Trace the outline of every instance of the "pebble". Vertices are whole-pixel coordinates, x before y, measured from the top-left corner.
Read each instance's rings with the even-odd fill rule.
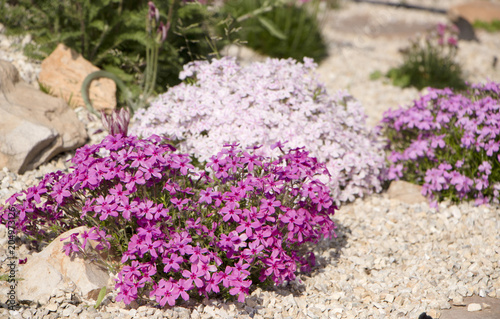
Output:
[[[388,199],[386,195],[379,194],[345,205],[335,214],[334,221],[338,227],[336,239],[321,242],[311,248],[316,253],[318,265],[311,274],[301,275],[287,286],[254,290],[244,303],[206,300],[194,309],[180,306],[172,309],[161,309],[145,306],[129,309],[112,303],[97,310],[90,306],[95,302],[83,299],[78,305],[67,304],[63,307],[65,295],[55,296],[47,306],[24,306],[18,312],[0,308],[0,318],[58,318],[62,317],[97,318],[255,318],[417,318],[420,313],[426,312],[434,318],[439,318],[440,311],[455,306],[466,306],[463,298],[474,295],[500,296],[500,249],[498,245],[498,230],[500,226],[500,210],[499,206],[475,207],[468,202],[455,205],[448,202],[440,203],[439,210],[430,209],[426,203],[410,205]],[[387,39],[383,42],[365,37],[362,42],[352,39],[352,34],[343,34],[327,27],[324,35],[332,46],[332,55],[320,65],[318,70],[330,93],[347,88],[361,101],[367,112],[369,125],[376,123],[385,109],[408,103],[420,94],[414,89],[401,89],[368,79],[373,67],[384,71],[398,61],[398,48],[407,45],[407,39]],[[66,152],[36,170],[20,175],[0,169],[0,204],[13,194],[33,185],[47,173],[60,169],[67,172],[72,152]],[[482,45],[465,43],[460,48],[460,58],[472,80],[483,80],[493,72],[476,61],[499,48],[500,40],[481,32]],[[0,24],[0,56],[14,63],[25,81],[36,86],[40,65],[23,56],[20,47],[30,41],[29,37],[8,38],[2,33]],[[76,108],[76,114],[85,125],[93,143],[99,142],[107,133],[94,133],[102,129],[102,125],[83,108]],[[367,14],[372,11],[383,13],[385,9],[365,4],[357,4],[335,14],[343,17],[355,14]],[[435,23],[442,17],[410,11],[398,11],[398,17],[415,21],[425,16]],[[470,311],[487,310],[487,305],[471,304],[466,308]],[[0,227],[0,251],[6,244],[6,230]],[[23,259],[30,251],[22,244],[16,252]],[[5,272],[5,254],[0,253],[0,274]],[[0,281],[0,303],[5,301],[5,284]],[[445,0],[439,3],[444,7],[457,1]],[[422,4],[434,4],[433,0],[423,0]],[[112,301],[117,292],[110,292],[109,297]]]
[[[482,309],[482,308],[481,304],[476,303],[472,303],[467,306],[467,311],[472,312],[481,311]]]

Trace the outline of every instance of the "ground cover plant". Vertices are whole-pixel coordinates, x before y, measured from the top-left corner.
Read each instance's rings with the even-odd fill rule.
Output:
[[[418,37],[412,40],[410,46],[402,51],[403,57],[403,64],[388,71],[387,77],[391,79],[394,85],[404,87],[414,87],[420,90],[426,87],[441,88],[445,88],[449,87],[462,90],[465,86],[460,65],[456,61],[456,56],[458,48],[458,30],[455,26],[451,25],[438,24],[435,30],[422,37]]]
[[[493,82],[469,85],[465,91],[454,91],[450,89],[429,89],[429,93],[416,100],[410,107],[387,111],[382,119],[380,128],[388,140],[387,147],[390,166],[388,177],[391,180],[403,179],[423,186],[422,193],[430,198],[434,206],[440,201],[446,199],[456,202],[463,200],[473,200],[478,204],[492,202],[499,203],[500,179],[499,149],[500,121],[500,84]]]
[[[181,75],[185,82],[173,87],[153,101],[147,110],[142,109],[135,113],[130,129],[131,134],[146,136],[153,134],[168,136],[182,152],[193,154],[199,162],[210,161],[217,146],[237,140],[244,147],[259,145],[268,146],[280,141],[289,141],[286,145],[293,148],[305,145],[310,153],[326,164],[332,178],[328,183],[337,204],[352,200],[356,197],[381,190],[385,164],[383,146],[375,134],[365,126],[365,115],[359,102],[345,92],[339,92],[331,98],[314,72],[316,66],[311,59],[305,59],[303,64],[290,59],[285,60],[273,59],[240,67],[232,57],[211,61],[197,61],[186,65]],[[263,148],[258,151],[263,155],[273,155],[268,149]]]
[[[327,171],[324,166],[302,149],[284,150],[280,144],[274,145],[283,152],[275,159],[256,155],[253,149],[241,149],[234,144],[226,145],[201,169],[196,169],[191,163],[188,155],[177,152],[175,148],[157,136],[142,139],[117,135],[108,135],[100,144],[84,146],[77,150],[73,159],[73,168],[69,173],[55,172],[47,174],[39,184],[12,196],[0,211],[3,223],[8,222],[8,211],[14,209],[19,213],[14,224],[17,230],[37,240],[46,240],[76,227],[86,225],[90,230],[71,236],[64,249],[68,255],[80,254],[90,259],[99,251],[119,258],[107,260],[107,266],[114,271],[118,271],[116,287],[119,291],[116,299],[127,304],[136,299],[155,300],[160,306],[173,305],[182,300],[215,296],[243,300],[253,287],[268,285],[294,279],[298,271],[309,271],[314,263],[314,255],[304,245],[334,235],[334,224],[330,218],[336,211],[328,189],[319,179]],[[93,251],[89,244],[93,241],[97,242]]]
[[[291,0],[233,0],[224,2],[223,6],[219,9],[223,17],[230,16],[231,22],[228,28],[236,31],[232,35],[251,48],[264,55],[277,58],[293,58],[300,61],[305,57],[313,58],[318,63],[328,56],[327,47],[321,33],[321,22],[318,18],[320,11],[320,0],[305,1]],[[222,26],[217,29],[220,36],[226,39],[228,26]]]
[[[500,20],[496,19],[493,20],[489,22],[487,22],[479,20],[474,21],[473,26],[474,28],[479,29],[483,29],[487,31],[492,33],[495,32],[499,32],[500,30]]]

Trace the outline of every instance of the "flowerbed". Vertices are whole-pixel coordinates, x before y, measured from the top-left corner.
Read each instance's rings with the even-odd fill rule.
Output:
[[[238,142],[244,147],[259,145],[269,146],[279,141],[288,141],[287,146],[294,147],[306,146],[311,154],[326,163],[332,177],[328,185],[337,204],[380,190],[385,167],[383,145],[365,125],[365,115],[359,102],[344,91],[330,97],[314,72],[316,66],[311,59],[305,59],[303,64],[290,59],[286,60],[270,59],[262,63],[253,63],[246,67],[239,66],[234,59],[224,58],[210,62],[198,61],[186,65],[180,76],[185,82],[170,89],[155,100],[147,110],[141,110],[135,114],[130,133],[145,136],[153,134],[168,136],[176,141],[181,151],[193,154],[201,161],[208,161],[218,146],[227,143]],[[267,147],[258,151],[263,155],[275,155]]]
[[[67,174],[59,172],[47,174],[39,184],[11,197],[0,211],[4,224],[10,207],[19,212],[15,227],[20,231],[39,240],[47,239],[48,229],[58,234],[75,227],[85,225],[92,228],[81,235],[74,234],[65,248],[67,254],[82,254],[91,259],[90,240],[98,242],[95,250],[104,250],[119,257],[124,266],[120,267],[116,287],[119,291],[117,298],[128,304],[135,299],[152,298],[162,306],[195,297],[219,295],[225,297],[235,296],[242,302],[253,285],[266,285],[294,279],[297,271],[307,271],[314,263],[314,254],[303,250],[304,243],[315,243],[322,238],[334,235],[334,224],[330,218],[335,209],[327,187],[318,178],[327,171],[323,165],[301,148],[284,152],[275,160],[255,154],[254,149],[241,150],[235,145],[227,145],[208,162],[205,170],[196,169],[191,163],[188,155],[176,152],[174,148],[156,135],[146,139],[108,135],[100,144],[84,146],[76,151],[73,170]]]
[[[430,89],[428,94],[415,101],[410,108],[386,112],[380,126],[388,139],[387,149],[391,152],[388,158],[391,164],[388,176],[391,180],[403,179],[423,185],[422,193],[430,198],[434,206],[440,201],[447,198],[455,202],[474,199],[477,204],[492,202],[498,203],[500,187],[499,141],[500,127],[500,83],[490,82],[485,84],[469,85],[467,90],[461,91]]]

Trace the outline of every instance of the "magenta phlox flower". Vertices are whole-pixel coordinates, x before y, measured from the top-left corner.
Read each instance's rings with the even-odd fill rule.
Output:
[[[247,192],[250,192],[254,190],[254,187],[250,185],[244,181],[239,181],[238,184],[238,186],[231,186],[231,191],[239,197],[239,198],[243,198],[247,197]]]
[[[486,175],[490,175],[491,173],[492,166],[491,165],[488,161],[483,161],[479,166],[478,168],[479,172],[485,173]]]
[[[476,178],[474,179],[475,189],[479,191],[483,190],[488,188],[489,184],[488,176],[484,175],[480,177],[482,178]]]
[[[262,224],[259,220],[253,220],[248,217],[243,221],[242,220],[239,226],[237,226],[236,231],[239,233],[245,232],[248,238],[252,238],[254,230],[260,228]]]
[[[392,180],[398,180],[403,177],[403,168],[404,168],[402,163],[395,165],[391,165],[389,169],[387,177]]]
[[[264,276],[268,276],[272,275],[276,277],[280,277],[280,274],[283,269],[285,269],[285,265],[282,262],[280,258],[278,258],[279,251],[277,250],[273,250],[270,257],[265,259],[264,258],[264,263],[269,266],[268,267],[264,272]]]
[[[211,277],[212,273],[216,272],[217,270],[217,266],[213,265],[214,264],[205,263],[201,261],[199,261],[198,264],[197,264],[201,271],[205,274],[204,277],[205,281],[208,281]]]
[[[106,247],[109,250],[111,246],[111,245],[109,241],[112,237],[112,236],[107,234],[105,230],[95,228],[94,231],[99,237],[98,242],[99,240],[99,244],[94,248],[97,250],[102,250]]]
[[[168,257],[163,257],[162,261],[165,266],[164,267],[164,272],[167,273],[171,270],[178,271],[180,270],[180,265],[186,260],[180,256],[174,253],[173,253]]]
[[[215,293],[219,293],[220,292],[219,285],[222,280],[223,280],[221,276],[217,273],[213,273],[208,280],[206,277],[206,292],[209,293],[212,291]]]
[[[445,148],[446,144],[444,140],[443,139],[445,136],[445,134],[441,134],[443,135],[435,136],[432,138],[431,139],[431,147],[434,148],[438,148],[438,147],[442,149]]]
[[[138,280],[142,275],[140,262],[133,260],[130,266],[127,265],[123,266],[122,271],[121,269],[120,273],[126,281],[133,281]]]
[[[118,302],[122,301],[126,304],[130,304],[133,300],[137,299],[137,294],[134,294],[133,292],[126,284],[118,282],[115,286],[115,289],[119,290],[119,292],[116,297],[115,300]]]
[[[239,248],[243,248],[247,246],[247,242],[246,241],[248,237],[245,233],[240,234],[239,235],[237,231],[232,231],[229,235],[231,241],[233,245],[233,249],[235,250],[239,250]]]
[[[192,239],[187,231],[185,231],[181,233],[174,233],[172,240],[173,242],[173,247],[182,255],[186,255],[187,251],[189,245],[188,244],[192,242]]]
[[[181,199],[174,197],[170,199],[170,202],[176,206],[179,211],[181,211],[185,209],[185,205],[189,203],[190,201],[191,200],[187,198]]]
[[[69,236],[64,238],[61,238],[61,242],[69,238],[71,239],[63,245],[63,250],[67,256],[69,256],[73,253],[79,253],[80,251],[79,245],[81,244],[77,237],[78,237],[78,233],[74,233]]]
[[[261,161],[259,156],[253,154],[251,155],[247,152],[245,151],[243,154],[242,164],[247,164],[247,170],[250,172],[252,172],[254,168],[254,165],[261,166],[262,166],[262,161]]]
[[[62,204],[64,198],[72,196],[71,195],[71,193],[69,189],[68,185],[64,185],[57,183],[59,184],[57,184],[53,186],[51,196],[55,198],[55,199],[58,204]]]
[[[155,212],[155,208],[156,204],[152,201],[148,199],[149,200],[138,202],[136,206],[135,204],[133,208],[134,215],[135,215],[140,218],[146,218],[147,220],[151,220],[153,219],[153,215]]]
[[[122,201],[128,200],[128,195],[129,197],[130,193],[128,190],[124,190],[123,187],[124,186],[120,183],[117,184],[117,185],[109,190],[110,195],[113,195],[115,198],[115,202],[117,198],[118,199]]]
[[[212,156],[208,162],[206,166],[209,167],[211,167],[214,171],[218,171],[220,167],[223,167],[226,163],[226,159],[222,153],[218,153],[217,156]]]
[[[231,239],[231,237],[227,235],[223,234],[221,234],[218,243],[217,241],[217,246],[224,249],[225,248],[232,248],[233,246]]]
[[[238,223],[240,220],[240,215],[242,214],[242,210],[238,208],[237,207],[236,203],[228,202],[225,207],[222,208],[219,212],[223,217],[223,221],[226,222],[230,221],[231,219],[235,222]]]
[[[28,189],[26,193],[26,200],[28,201],[33,198],[34,199],[36,203],[40,204],[41,202],[41,198],[40,196],[47,193],[47,189],[43,183],[40,183],[39,185],[33,186],[29,188]],[[18,198],[16,197],[12,197],[14,200]],[[12,204],[8,202],[8,203],[12,205]]]
[[[261,244],[259,240],[255,240],[249,244],[247,248],[242,251],[242,255],[246,257],[251,257],[251,260],[254,260],[260,252],[264,250],[265,246]]]
[[[174,168],[179,168],[181,173],[184,175],[187,175],[189,169],[194,169],[194,166],[191,164],[189,164],[190,160],[188,157],[181,156],[177,156],[172,159],[172,161],[171,166]]]
[[[244,281],[238,284],[238,286],[231,288],[229,292],[232,295],[238,295],[238,300],[239,302],[243,302],[245,301],[245,297],[249,292],[248,286],[249,288],[252,282],[249,280],[246,281]]]
[[[319,195],[312,198],[312,202],[316,204],[317,204],[317,210],[320,211],[323,209],[328,209],[332,204],[332,202],[330,196],[326,193],[321,192]]]
[[[289,232],[293,231],[296,225],[302,225],[303,223],[304,217],[298,215],[296,210],[291,210],[287,211],[286,214],[279,216],[279,220],[286,224],[287,224],[287,228]]]
[[[205,248],[200,248],[199,243],[198,245],[194,247],[190,246],[187,246],[186,250],[186,254],[191,255],[189,259],[191,263],[199,263],[197,262],[207,263],[209,262],[209,258],[206,254],[209,250]]]
[[[143,227],[138,227],[136,231],[137,236],[143,240],[146,241],[151,241],[161,237],[162,233],[161,230],[156,227],[152,225],[148,224]]]
[[[167,302],[171,307],[175,305],[176,301],[180,294],[178,286],[171,281],[167,281],[162,278],[158,283],[156,289],[152,292],[152,296],[156,296],[156,301],[163,307]]]
[[[259,211],[257,207],[253,206],[249,208],[251,209],[250,210],[246,209],[247,208],[243,209],[243,216],[244,216],[252,220],[256,220],[258,221],[262,220],[265,216],[265,214],[264,213]],[[258,228],[257,226],[253,228]]]
[[[139,253],[141,258],[147,253],[149,253],[151,257],[152,260],[156,260],[159,256],[158,255],[159,252],[161,254],[163,250],[164,244],[163,240],[149,240],[145,239],[141,245]]]
[[[427,170],[425,177],[425,181],[429,186],[431,190],[436,191],[440,191],[447,188],[448,187],[447,183],[448,183],[447,179],[444,176],[444,171],[440,169],[435,168]]]
[[[186,302],[190,298],[188,293],[186,292],[193,288],[192,282],[189,281],[182,278],[177,282],[177,286],[179,293],[179,294]]]
[[[468,192],[473,184],[473,181],[469,178],[457,172],[452,172],[452,177],[450,181],[451,184],[455,186],[456,190],[459,192],[460,196],[464,196],[464,194]]]
[[[255,231],[254,236],[255,240],[256,239],[266,247],[270,246],[269,245],[267,239],[268,238],[272,236],[272,232],[270,226],[265,226],[260,229]]]
[[[260,211],[265,214],[266,214],[266,220],[271,222],[275,222],[275,218],[271,216],[275,213],[275,207],[279,207],[281,206],[281,202],[280,201],[275,199],[275,197],[272,197],[268,199],[261,199]]]
[[[96,231],[97,231],[97,227],[93,227],[88,230],[90,231],[83,231],[80,235],[80,236],[83,240],[82,249],[86,250],[86,245],[88,240],[91,240],[98,241],[100,237]]]
[[[185,228],[188,229],[200,229],[201,227],[201,217],[198,217],[195,221],[193,218],[189,218],[186,222],[187,227]]]
[[[244,261],[240,259],[234,266],[234,268],[237,272],[238,274],[238,278],[240,278],[242,280],[246,278],[250,275],[250,272],[246,269],[250,268],[251,265],[248,263],[244,263]],[[235,273],[234,271],[233,274]]]
[[[118,204],[115,203],[115,197],[111,195],[106,195],[108,196],[104,197],[101,195],[96,199],[96,203],[94,206],[94,212],[97,214],[94,216],[100,215],[99,218],[101,220],[106,220],[108,216],[116,217],[118,216],[118,212],[117,210]]]
[[[210,187],[205,190],[201,190],[200,193],[200,198],[198,202],[201,203],[205,202],[203,203],[211,204],[214,197],[220,196],[220,192],[214,191],[213,188]]]
[[[199,269],[197,265],[192,263],[191,267],[191,271],[187,270],[183,270],[182,275],[184,277],[191,283],[193,283],[199,288],[203,286],[204,284],[202,280],[198,277],[203,277],[205,276],[205,272],[203,270]]]
[[[485,143],[484,149],[486,150],[486,154],[491,157],[492,156],[498,153],[499,149],[500,142],[494,141],[495,140],[490,140],[486,145]]]

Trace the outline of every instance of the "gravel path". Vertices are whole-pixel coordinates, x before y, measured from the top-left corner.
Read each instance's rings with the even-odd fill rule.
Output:
[[[475,207],[467,203],[458,205],[440,204],[439,210],[430,209],[426,203],[409,205],[394,199],[389,199],[387,194],[378,194],[344,206],[335,215],[338,237],[315,247],[319,264],[311,275],[300,275],[298,280],[274,289],[254,291],[244,304],[207,301],[201,304],[164,310],[144,306],[130,309],[112,302],[114,293],[110,293],[99,312],[92,308],[93,301],[84,300],[79,304],[71,304],[69,295],[60,294],[53,297],[47,307],[26,307],[17,312],[0,309],[0,318],[163,318],[416,318],[424,311],[436,318],[442,311],[462,302],[465,297],[475,295],[500,298],[500,207]],[[330,12],[325,27],[325,34],[331,50],[331,56],[321,64],[318,70],[330,93],[340,89],[348,89],[365,107],[369,125],[374,126],[381,117],[384,110],[407,104],[420,94],[414,89],[401,90],[380,80],[371,82],[368,75],[376,69],[384,72],[402,61],[397,49],[408,45],[407,34],[385,34],[380,30],[389,23],[407,22],[416,28],[425,23],[446,22],[446,18],[441,15],[360,4],[346,4],[342,10]],[[460,43],[459,59],[469,81],[500,80],[500,69],[491,68],[492,55],[500,53],[500,37],[483,32],[478,32],[481,43]],[[66,168],[70,153],[60,156],[38,169],[19,176],[6,170],[0,172],[0,203],[11,194],[33,184],[47,172]],[[31,39],[7,39],[0,33],[0,57],[12,61],[19,68],[24,79],[34,83],[40,66],[30,62],[20,53],[19,45]],[[81,107],[78,111],[80,119],[85,122],[93,143],[99,141],[104,134],[92,135],[101,125],[97,122],[88,120],[88,113]],[[0,259],[3,265],[0,272],[5,271],[5,228],[0,228]],[[425,1],[407,1],[427,5],[438,5],[444,8],[459,1]],[[19,257],[24,258],[29,251],[23,244],[18,250]],[[5,300],[6,286],[0,284],[0,303]],[[364,15],[370,28],[356,26]]]

